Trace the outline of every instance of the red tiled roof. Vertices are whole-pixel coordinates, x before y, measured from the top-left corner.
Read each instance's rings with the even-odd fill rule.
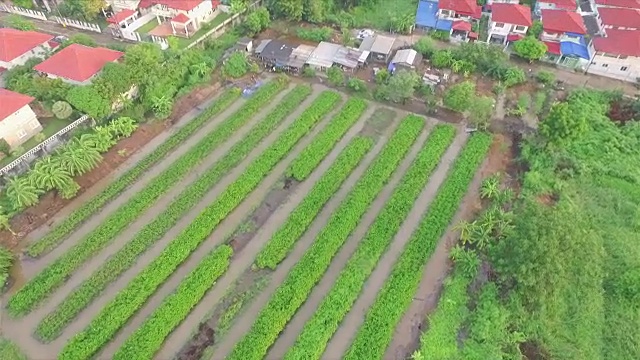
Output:
[[[577,3],[575,0],[539,0],[540,4],[541,3],[555,4],[556,9],[562,9],[575,11],[578,8]]]
[[[615,27],[640,28],[640,10],[634,9],[612,8],[602,7],[598,9],[598,11],[604,25],[610,25]]]
[[[468,22],[460,20],[453,22],[452,27],[453,30],[465,31],[467,32],[471,31],[471,24]]]
[[[55,36],[47,34],[31,31],[23,31],[7,28],[0,28],[0,60],[7,62],[9,62],[40,45],[49,41]]]
[[[190,18],[182,13],[178,14],[178,15],[171,19],[171,21],[177,23],[184,24],[191,20]]]
[[[523,39],[524,36],[520,34],[511,34],[507,35],[507,41],[512,42],[517,41]]]
[[[546,42],[542,42],[547,46],[547,52],[553,54],[560,55],[561,53],[560,48],[560,44],[559,42],[555,42],[545,41]]]
[[[474,39],[478,39],[478,33],[474,32],[470,32],[466,35],[470,38]]]
[[[528,27],[532,25],[531,14],[531,8],[517,4],[497,3],[492,6],[491,20],[495,22],[519,25]]]
[[[481,15],[481,7],[477,5],[475,0],[440,0],[438,4],[438,9],[451,10],[455,11],[455,13],[464,15],[469,16],[477,17]]]
[[[541,11],[541,15],[544,31],[555,33],[564,33],[568,32],[580,34],[586,34],[587,31],[581,16],[577,13],[565,10],[550,10],[546,9]]]
[[[157,4],[164,5],[169,8],[186,11],[190,11],[202,3],[205,0],[142,0],[137,7],[142,8],[147,8]]]
[[[611,54],[631,56],[640,57],[640,30],[631,31],[627,30],[621,30],[611,29],[606,31],[608,37],[597,37],[593,39],[593,44],[596,51],[603,52]]]
[[[52,56],[48,59],[34,67],[35,70],[72,80],[82,82],[87,80],[96,74],[103,68],[106,63],[115,61],[124,55],[124,53],[106,48],[93,48],[78,44],[72,44]]]
[[[598,5],[616,7],[625,8],[636,9],[640,9],[640,0],[595,0],[595,3]]]
[[[124,20],[135,14],[138,11],[127,9],[123,9],[123,10],[119,12],[108,18],[107,17],[107,22],[114,24],[118,24]]]
[[[1,88],[0,89],[0,121],[5,119],[14,113],[21,108],[30,103],[35,99],[33,97],[14,92]]]

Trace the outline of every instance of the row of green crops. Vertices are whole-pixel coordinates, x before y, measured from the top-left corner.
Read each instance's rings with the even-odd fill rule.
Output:
[[[194,293],[193,284],[179,286],[181,287],[171,296],[183,299],[178,303],[172,300],[167,300],[164,306],[158,309],[144,325],[136,331],[133,336],[128,339],[116,358],[117,359],[144,358],[151,358],[158,351],[167,335],[188,315],[190,309],[197,305],[206,291],[201,284],[197,284],[197,294]],[[356,138],[341,154],[332,167],[323,175],[323,179],[339,177],[346,178],[342,173],[349,173],[360,161],[371,147],[372,140],[364,138]],[[329,198],[333,192],[326,188],[317,186],[311,191],[317,195],[321,191],[329,191]],[[204,284],[212,288],[215,279],[212,279]],[[164,319],[158,322],[157,319]],[[202,268],[202,264],[197,267]],[[190,281],[186,280],[182,284]],[[171,302],[171,306],[167,303]]]
[[[363,137],[356,137],[350,143],[304,199],[289,216],[286,222],[274,234],[256,258],[256,265],[260,268],[269,268],[274,269],[287,255],[299,237],[305,232],[326,203],[332,197],[373,144],[373,140]]]
[[[358,98],[351,98],[345,105],[338,115],[332,121],[330,125],[326,127],[310,145],[306,147],[292,163],[287,171],[287,175],[292,177],[299,181],[305,180],[321,161],[325,158],[347,131],[360,117],[364,112],[367,106],[366,101]]]
[[[152,359],[154,355],[161,347],[165,339],[175,327],[179,325],[188,315],[193,308],[226,270],[233,252],[232,248],[226,244],[218,247],[202,260],[199,264],[180,284],[174,293],[165,298],[163,302],[125,342],[115,354],[114,359],[128,360],[133,359]]]
[[[285,360],[298,359],[310,360],[320,358],[325,349],[328,342],[337,329],[344,317],[352,307],[367,279],[413,207],[414,203],[427,183],[433,170],[437,167],[442,156],[451,143],[455,135],[455,127],[448,125],[437,125],[430,135],[425,146],[420,152],[403,178],[390,199],[381,211],[338,278],[333,287],[315,312],[313,317],[306,323],[295,344],[286,354]]]
[[[143,189],[134,195],[122,206],[112,213],[98,226],[62,256],[48,266],[30,281],[8,301],[8,310],[12,316],[24,315],[32,310],[66,280],[76,269],[115,239],[125,229],[156,202],[161,196],[165,194],[205,158],[221,144],[227,140],[287,86],[287,81],[274,81],[267,84],[257,91],[251,99],[240,109],[213,130],[186,153],[172,163],[168,168],[155,178]]]
[[[133,240],[114,255],[67,297],[60,306],[41,321],[36,330],[36,335],[43,340],[50,341],[58,337],[64,328],[112,282],[135,263],[138,256],[156,242],[205,196],[210,189],[218,183],[220,179],[236,166],[268,135],[311,94],[311,87],[304,85],[299,85],[285,96],[278,106],[260,122],[253,127],[245,138],[235,144],[225,155],[173,200],[169,207],[137,233]]]
[[[108,342],[123,325],[128,321],[156,290],[191,254],[206,239],[222,220],[240,204],[287,154],[303,136],[307,134],[320,120],[338,104],[340,97],[337,93],[326,91],[321,94],[303,114],[276,139],[273,144],[254,160],[237,180],[228,186],[213,203],[202,211],[194,221],[171,242],[158,257],[134,278],[90,323],[85,329],[70,340],[59,355],[59,360],[70,359],[84,359],[89,358]]]
[[[372,306],[369,310],[345,358],[349,360],[364,359],[379,359],[383,358],[385,350],[391,340],[397,323],[410,304],[421,280],[423,269],[441,237],[446,230],[457,210],[477,169],[486,155],[492,140],[490,135],[483,133],[477,133],[471,137],[455,162],[449,175],[443,184],[417,229],[401,255]]]
[[[270,347],[298,309],[304,302],[313,288],[322,277],[335,255],[358,224],[370,205],[388,181],[417,138],[424,126],[424,121],[416,117],[408,117],[403,121],[377,157],[331,217],[312,245],[289,273],[286,279],[278,288],[269,301],[261,311],[251,329],[235,346],[227,360],[254,360],[263,359]]]
[[[469,311],[467,307],[469,299],[467,289],[471,281],[471,279],[459,273],[455,273],[445,281],[444,290],[438,302],[437,308],[429,318],[428,324],[428,330],[422,334],[420,351],[425,359],[451,359],[460,358],[460,352],[458,343],[459,339],[459,330],[469,315]]]
[[[30,245],[26,250],[26,254],[32,257],[38,257],[50,251],[58,245],[73,231],[81,224],[101,209],[108,203],[141,177],[150,168],[164,158],[202,127],[214,116],[226,109],[240,96],[241,92],[239,88],[232,88],[219,96],[215,102],[165,141],[161,145],[139,162],[131,169],[121,176],[95,197],[70,214],[66,219],[38,241]]]

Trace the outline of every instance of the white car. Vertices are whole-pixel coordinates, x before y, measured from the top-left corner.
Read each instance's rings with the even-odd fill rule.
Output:
[[[375,34],[373,30],[369,29],[361,29],[357,34],[357,39],[362,40]]]

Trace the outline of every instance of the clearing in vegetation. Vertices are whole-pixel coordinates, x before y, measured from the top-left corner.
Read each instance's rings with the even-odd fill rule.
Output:
[[[216,316],[213,338],[179,358],[199,358],[206,347],[219,343],[218,335],[228,334],[221,346],[213,349],[213,358],[263,359],[330,268],[338,276],[332,286],[322,291],[322,301],[298,336],[298,340],[286,355],[286,359],[319,358],[413,207],[458,133],[453,125],[435,125],[416,115],[394,112],[368,101],[325,90],[322,86],[294,85],[280,77],[264,84],[208,134],[136,193],[120,209],[100,213],[102,207],[140,177],[131,175],[118,192],[104,197],[64,226],[55,228],[36,253],[43,254],[58,245],[83,222],[92,217],[102,217],[101,224],[27,282],[8,302],[9,324],[16,327],[16,335],[8,334],[32,359],[48,355],[53,348],[61,359],[84,359],[94,357],[149,359],[176,356],[180,347],[165,348],[166,343],[181,337],[183,349],[192,349],[184,329],[197,329],[202,319],[189,317],[195,309],[210,311]],[[472,135],[396,266],[409,266],[418,278],[396,285],[395,270],[380,294],[383,301],[386,288],[402,286],[410,297],[421,275],[415,262],[428,260],[429,252],[416,252],[415,248],[433,249],[485,154],[488,135]],[[231,107],[239,92],[229,89],[181,135],[183,143],[214,116]],[[257,311],[252,325],[235,321],[247,311]],[[265,192],[264,180],[273,173],[282,181]],[[246,220],[225,230],[227,217]],[[366,346],[383,350],[388,337]],[[134,233],[124,235],[132,222],[141,223]],[[249,210],[243,205],[251,197],[259,202]],[[252,299],[266,294],[269,300],[259,304]],[[368,231],[361,230],[364,219],[370,224]],[[403,302],[392,313],[401,316]],[[177,280],[173,274],[179,271],[187,275]],[[237,326],[247,326],[247,333],[236,331]],[[158,157],[165,157],[172,149],[167,147]],[[392,322],[378,328],[394,330]],[[158,201],[167,194],[175,194],[172,199]],[[206,247],[194,262],[192,255]],[[106,260],[96,264],[98,253]],[[255,285],[241,282],[247,279],[255,280]],[[212,237],[213,232],[229,235]],[[126,239],[114,247],[120,237]]]

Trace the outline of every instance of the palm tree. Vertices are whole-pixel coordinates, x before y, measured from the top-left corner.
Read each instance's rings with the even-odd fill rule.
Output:
[[[74,197],[80,189],[80,186],[75,181],[71,180],[71,181],[60,188],[58,188],[60,195],[63,199],[70,199]]]
[[[108,150],[116,144],[116,141],[113,134],[109,128],[101,126],[94,127],[95,134],[87,134],[83,135],[80,139],[81,141],[85,141],[89,144],[93,144],[93,147],[101,153],[107,152]],[[86,135],[95,135],[95,138],[91,137],[82,138]]]
[[[499,175],[493,175],[493,176],[486,178],[483,182],[480,190],[480,194],[482,198],[492,199],[496,198],[500,191],[500,180]]]
[[[151,102],[152,102],[151,106],[156,116],[161,119],[167,118],[170,114],[173,104],[172,100],[168,97],[163,95],[159,97],[155,96],[151,98]]]
[[[463,220],[456,224],[453,229],[457,231],[461,231],[459,237],[463,245],[471,242],[471,236],[473,232],[474,227],[476,223],[474,220],[473,224]]]
[[[14,209],[19,210],[38,204],[38,197],[40,193],[36,187],[25,177],[21,178],[17,177],[13,177],[7,182],[6,192],[7,196],[11,202]]]
[[[109,128],[114,134],[115,132],[117,138],[124,137],[128,137],[136,130],[138,126],[135,120],[129,117],[120,117],[109,124]]]
[[[8,216],[6,214],[2,213],[0,213],[0,229],[5,229],[11,232],[12,234],[13,235],[17,235],[16,234],[12,229],[10,225],[10,221]]]
[[[72,176],[81,175],[94,168],[98,165],[102,158],[97,149],[86,145],[79,140],[75,140],[65,146],[63,151],[60,152],[60,160],[62,167],[68,171]]]
[[[38,188],[47,191],[54,189],[54,188],[59,190],[69,186],[73,181],[69,172],[62,167],[59,159],[51,156],[46,156],[36,163],[33,170],[30,174],[32,180],[37,187]]]
[[[205,77],[210,71],[211,70],[209,66],[204,62],[190,66],[190,71],[197,76],[201,78]]]
[[[455,246],[451,251],[450,255],[451,259],[455,262],[456,266],[456,270],[461,272],[463,276],[469,278],[473,278],[477,273],[478,269],[480,265],[480,259],[478,255],[475,251],[471,250],[467,250],[459,246]]]

